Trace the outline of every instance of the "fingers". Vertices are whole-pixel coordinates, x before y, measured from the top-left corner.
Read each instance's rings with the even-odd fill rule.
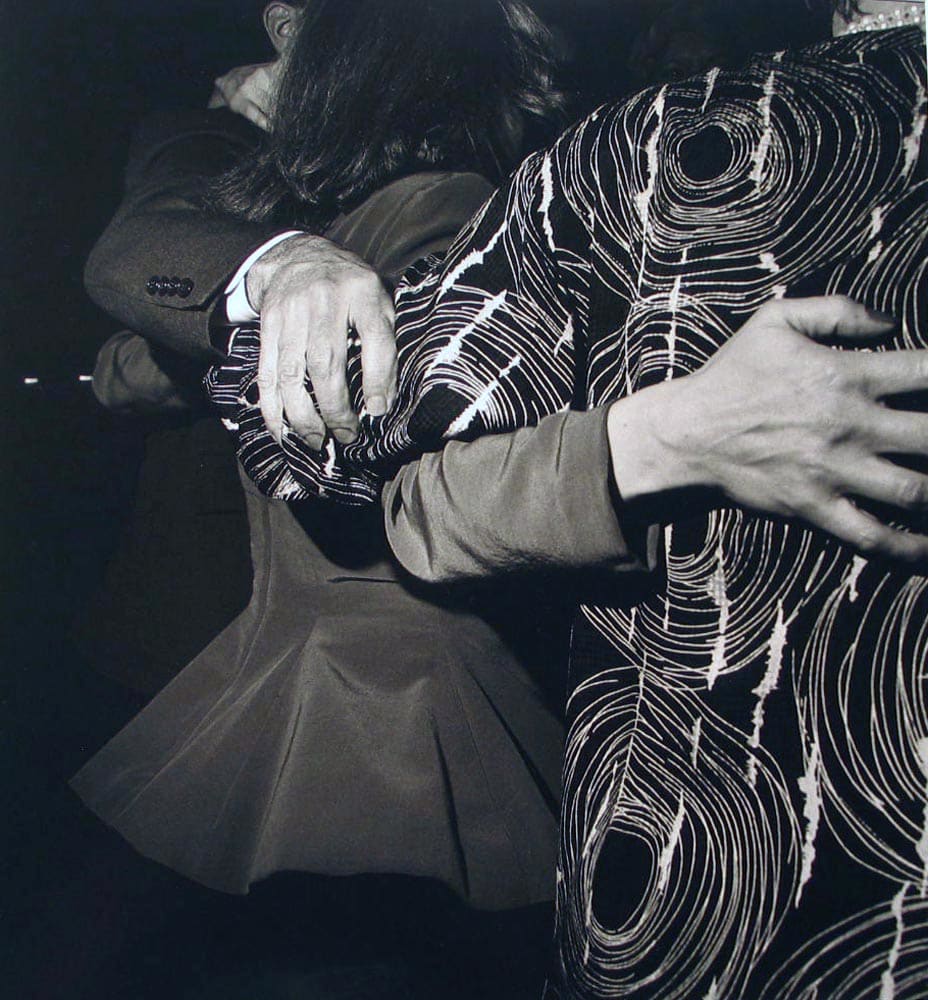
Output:
[[[245,98],[240,94],[237,94],[229,104],[230,110],[234,111],[251,121],[265,131],[269,131],[269,120],[268,116],[263,108],[252,100]]]
[[[862,389],[873,398],[884,398],[891,395],[928,390],[928,350],[895,350],[873,353],[843,353],[840,362],[858,382]]]
[[[867,558],[884,557],[899,560],[909,564],[922,565],[928,560],[928,537],[909,533],[888,527],[844,498],[827,498],[813,508],[803,512],[803,517],[812,524],[851,546]]]
[[[364,394],[370,413],[384,414],[395,396],[396,352],[393,335],[393,301],[372,269],[357,256],[321,238],[297,235],[271,248],[250,268],[248,279],[249,296],[259,288],[255,303],[261,315],[263,341],[259,363],[259,382],[262,392],[261,408],[268,430],[281,442],[284,415],[292,429],[316,449],[322,445],[326,425],[339,443],[347,444],[356,439],[360,422],[351,404],[346,365],[350,324],[356,328],[361,344]],[[313,389],[312,397],[303,383],[308,375]]]
[[[213,107],[227,106],[231,110],[245,117],[266,131],[269,127],[269,110],[271,106],[275,64],[255,64],[235,68],[215,80],[215,90],[208,106]]]
[[[907,511],[919,512],[928,507],[928,476],[907,469],[877,458],[854,463],[845,470],[845,487],[844,492]]]
[[[312,447],[318,449],[323,443],[326,425],[340,443],[349,443],[357,437],[358,419],[351,406],[347,377],[347,327],[346,304],[327,283],[307,287],[262,312],[262,340],[267,329],[274,343],[274,349],[268,352],[267,368],[259,379],[264,399],[265,388],[260,378],[264,377],[274,382],[266,411],[262,405],[262,412],[269,430],[280,442],[282,429],[281,416],[285,414],[292,429]],[[311,382],[318,407],[318,413],[305,384],[307,374]],[[265,365],[263,348],[260,366]]]
[[[792,299],[785,298],[769,302],[759,310],[756,316],[768,322],[783,322],[796,331],[814,340],[824,340],[834,337],[863,339],[888,334],[897,324],[891,316],[876,312],[845,296],[835,295]]]
[[[887,454],[928,456],[928,414],[890,409],[882,406],[869,406],[866,411],[866,423],[857,432],[859,439],[875,454]]]
[[[259,406],[267,429],[277,442],[281,444],[283,432],[283,406],[278,384],[278,342],[280,334],[280,325],[273,313],[269,312],[262,320],[261,340],[257,379],[260,392]]]
[[[291,428],[311,447],[318,450],[324,443],[325,428],[306,387],[306,362],[305,351],[306,329],[304,321],[298,312],[284,314],[279,339],[278,370],[278,384],[284,413]]]
[[[260,408],[268,430],[278,443],[282,443],[284,414],[293,431],[315,449],[321,448],[324,440],[325,429],[306,386],[306,340],[312,319],[303,304],[298,299],[286,305],[267,308],[262,313],[262,330],[258,377],[260,392]]]
[[[375,278],[372,285],[352,312],[352,322],[361,343],[362,383],[366,409],[373,417],[385,414],[395,399],[397,354],[394,332],[394,314],[393,303],[380,281]]]
[[[320,284],[313,291],[309,330],[311,334],[305,350],[305,366],[311,380],[322,418],[336,439],[343,444],[351,442],[357,437],[358,419],[352,408],[347,382],[347,350],[348,322],[347,303],[326,284]]]

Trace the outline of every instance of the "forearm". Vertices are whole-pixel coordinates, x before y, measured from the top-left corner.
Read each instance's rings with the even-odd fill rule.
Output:
[[[151,339],[187,355],[205,357],[213,354],[209,334],[212,313],[230,276],[249,253],[276,232],[275,227],[208,212],[200,206],[206,179],[224,170],[250,149],[249,136],[225,114],[203,112],[177,117],[174,129],[156,123],[143,128],[130,156],[126,194],[120,208],[91,253],[85,271],[85,284],[90,297],[110,314]]]
[[[439,453],[428,454],[406,466],[384,491],[387,537],[399,561],[415,576],[436,583],[493,575],[502,572],[548,569],[646,570],[654,565],[658,530],[628,518],[610,482],[610,448],[607,433],[607,409],[551,415],[535,427],[467,442],[451,442]]]
[[[200,383],[203,373],[194,362],[158,351],[145,339],[129,331],[122,331],[109,339],[98,353],[93,375],[93,391],[100,404],[114,412],[126,414],[160,414],[188,410],[204,403]]]

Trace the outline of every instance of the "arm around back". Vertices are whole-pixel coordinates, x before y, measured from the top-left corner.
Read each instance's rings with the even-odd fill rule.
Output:
[[[85,286],[91,298],[108,313],[136,331],[166,347],[192,357],[207,358],[214,355],[209,334],[212,311],[234,270],[251,253],[280,228],[207,211],[200,204],[205,181],[254,151],[261,132],[240,117],[223,109],[151,116],[141,125],[131,146],[123,202],[91,253],[85,269]]]
[[[466,442],[450,441],[441,452],[430,453],[404,467],[386,487],[383,498],[387,536],[394,553],[406,570],[426,582],[445,583],[528,570],[647,570],[655,567],[659,529],[622,522],[623,513],[609,481],[610,454],[606,408],[586,412],[566,412],[545,417],[537,426]]]

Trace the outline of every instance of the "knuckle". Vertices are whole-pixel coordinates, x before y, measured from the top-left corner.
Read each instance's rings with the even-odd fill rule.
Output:
[[[348,425],[354,423],[354,414],[350,405],[346,399],[342,398],[337,398],[320,403],[320,409],[325,419],[327,424],[338,423]]]
[[[847,370],[842,365],[836,364],[830,359],[825,359],[817,376],[812,382],[810,388],[822,427],[832,436],[838,433],[845,433],[858,422],[859,415],[856,411],[856,394]]]
[[[782,300],[778,299],[771,299],[764,302],[756,311],[754,315],[761,319],[768,320],[777,319],[781,317],[784,311]]]
[[[833,453],[833,449],[846,442],[853,436],[852,426],[847,414],[842,407],[832,406],[823,406],[814,415],[817,432],[814,446],[812,450],[818,467],[830,466],[837,458]]]
[[[809,348],[815,349],[820,371],[820,379],[825,388],[835,394],[842,395],[846,392],[850,385],[848,366],[844,363],[847,359],[838,352],[825,348]]]
[[[316,343],[307,351],[306,360],[307,367],[311,375],[315,378],[331,379],[338,369],[338,363],[334,350],[327,342]]]
[[[913,353],[915,356],[911,359],[911,363],[914,367],[915,371],[915,378],[920,381],[928,382],[928,351],[921,350]]]
[[[822,498],[808,493],[796,494],[783,497],[782,503],[783,509],[782,513],[797,517],[805,521],[814,522],[821,516],[825,505]]]
[[[857,529],[854,535],[854,543],[857,549],[863,553],[869,555],[876,553],[880,550],[883,539],[883,534],[877,525],[872,524],[868,524]]]
[[[924,481],[912,478],[907,478],[899,482],[896,490],[897,504],[904,508],[917,508],[925,505],[928,500],[928,490]]]
[[[315,322],[323,332],[328,333],[330,327],[336,325],[336,309],[339,298],[337,284],[326,277],[314,281],[306,293],[306,304],[311,311]]]
[[[835,294],[827,297],[829,302],[837,312],[844,312],[853,309],[856,305],[856,301],[846,294]]]
[[[367,363],[364,367],[362,374],[363,385],[370,387],[385,385],[391,382],[393,377],[393,366],[388,362],[384,363]]]

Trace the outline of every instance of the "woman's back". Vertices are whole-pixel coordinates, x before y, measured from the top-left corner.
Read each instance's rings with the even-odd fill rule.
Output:
[[[439,879],[476,906],[491,908],[519,907],[552,898],[562,727],[529,675],[494,629],[477,616],[417,598],[403,586],[385,553],[380,510],[361,513],[318,501],[289,502],[267,498],[244,476],[255,578],[248,608],[76,776],[73,785],[88,805],[146,855],[216,889],[245,893],[251,883],[279,870],[332,874],[395,873]],[[491,189],[477,174],[433,173],[413,174],[387,185],[333,224],[327,234],[366,258],[382,273],[396,275],[421,255],[442,250]]]

